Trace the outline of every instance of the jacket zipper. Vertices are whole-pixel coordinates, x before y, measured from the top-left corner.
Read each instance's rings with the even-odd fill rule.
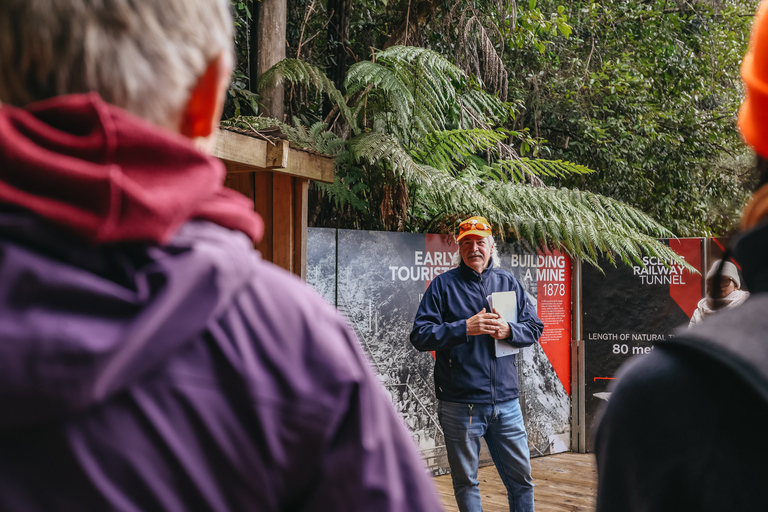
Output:
[[[495,404],[495,398],[496,392],[495,387],[496,359],[493,353],[490,356],[490,385],[491,405]],[[488,293],[485,287],[483,277],[480,273],[480,283],[482,291],[482,298],[485,305],[483,307],[490,306],[487,300]],[[492,309],[487,312],[492,312]],[[494,344],[495,347],[495,341]]]

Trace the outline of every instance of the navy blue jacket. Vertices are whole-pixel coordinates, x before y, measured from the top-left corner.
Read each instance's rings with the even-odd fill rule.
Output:
[[[496,358],[494,338],[489,335],[467,336],[466,320],[484,309],[492,311],[485,297],[495,292],[516,291],[518,299],[518,323],[510,323],[511,335],[506,341],[517,347],[529,346],[537,342],[543,331],[543,324],[529,302],[521,284],[509,272],[493,267],[492,263],[480,275],[462,262],[460,266],[436,277],[429,286],[421,302],[415,318],[409,341],[420,351],[436,351],[436,362],[434,374],[437,399],[463,403],[495,403],[519,398],[518,377],[514,355]]]

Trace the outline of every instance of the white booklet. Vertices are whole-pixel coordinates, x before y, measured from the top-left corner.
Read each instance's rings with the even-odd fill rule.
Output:
[[[515,290],[506,292],[493,292],[487,299],[492,309],[496,309],[501,316],[503,320],[509,323],[517,323],[517,299]],[[519,348],[513,346],[506,341],[495,339],[495,354],[497,358],[519,353]]]

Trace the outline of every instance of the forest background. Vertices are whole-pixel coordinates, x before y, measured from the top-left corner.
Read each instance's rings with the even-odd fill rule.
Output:
[[[260,2],[231,0],[236,13],[238,65],[225,112],[231,125],[259,129],[277,124],[295,142],[337,156],[337,177],[334,185],[311,185],[309,226],[423,232],[451,231],[457,217],[478,210],[505,227],[506,233],[538,245],[558,245],[588,260],[609,249],[633,258],[648,247],[646,236],[721,236],[731,232],[754,184],[753,155],[741,142],[735,123],[743,91],[738,74],[758,0],[605,0],[601,1],[497,0],[288,0],[286,61],[257,80],[252,65],[255,51],[251,36]],[[285,83],[285,113],[279,124],[257,116],[263,88]],[[512,210],[543,211],[539,219],[509,218]],[[562,228],[571,218],[588,227]]]

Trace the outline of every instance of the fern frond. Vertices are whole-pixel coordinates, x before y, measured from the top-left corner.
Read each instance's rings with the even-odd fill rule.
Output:
[[[422,168],[401,145],[400,141],[391,135],[377,132],[368,132],[355,137],[348,142],[348,148],[354,161],[362,161],[371,164],[388,164],[395,175],[401,176],[410,182],[429,187],[431,183],[431,175]]]
[[[412,46],[393,46],[375,53],[377,60],[393,62],[399,62],[412,64],[419,59],[422,65],[434,71],[436,75],[458,81],[466,78],[465,72],[453,64],[440,53],[424,48]]]
[[[459,96],[458,100],[463,109],[470,115],[472,119],[480,122],[484,125],[494,126],[503,124],[509,116],[509,109],[500,99],[481,90],[476,88],[472,88]]]
[[[407,126],[412,115],[414,106],[414,98],[409,86],[395,70],[379,64],[367,61],[362,61],[351,66],[346,76],[345,85],[348,94],[352,95],[361,90],[369,92],[360,96],[353,107],[355,113],[366,103],[370,95],[383,94],[386,98],[388,105],[399,117],[398,121],[400,126]]]
[[[394,70],[380,64],[368,61],[363,61],[355,64],[350,67],[345,79],[345,86],[347,94],[351,95],[369,86],[384,91],[392,98],[400,98],[405,101],[409,108],[413,105],[413,96],[408,86],[401,77]]]
[[[334,178],[334,182],[330,184],[319,182],[313,182],[320,192],[328,198],[338,209],[342,209],[348,204],[358,211],[366,213],[367,209],[367,202],[359,197],[357,194],[365,190],[365,185],[361,182],[349,184],[337,173]]]
[[[467,79],[462,70],[455,66],[437,52],[417,47],[394,46],[376,54],[378,61],[391,68],[412,91],[413,103],[413,119],[410,127],[415,139],[433,131],[445,129],[447,125],[447,116],[452,107],[456,104],[457,86]]]
[[[525,182],[525,173],[537,176],[562,177],[572,174],[576,174],[580,175],[593,173],[595,171],[584,166],[565,161],[559,160],[531,159],[523,157],[522,158],[505,160],[497,162],[491,164],[489,172],[491,176],[496,176],[501,177],[504,181]]]
[[[391,166],[392,172],[420,188],[423,195],[440,209],[454,213],[470,215],[477,211],[483,211],[490,222],[505,223],[506,214],[481,193],[475,185],[458,179],[443,171],[427,165],[418,163],[406,152],[397,139],[389,135],[375,132],[369,132],[356,137],[349,142],[349,149],[354,161],[365,162],[371,165],[384,165]]]
[[[330,100],[339,110],[342,116],[351,127],[354,133],[360,131],[342,93],[337,89],[332,81],[317,67],[297,59],[288,58],[279,62],[262,74],[257,85],[259,92],[268,86],[278,85],[284,80],[292,83],[315,87],[320,92],[327,95]]]
[[[642,212],[615,200],[587,192],[572,191],[567,189],[537,188],[521,184],[506,183],[483,187],[483,192],[500,209],[509,212],[510,222],[502,227],[534,246],[559,248],[587,261],[596,261],[598,254],[615,254],[626,263],[642,264],[642,254],[653,255],[668,261],[673,261],[692,271],[691,266],[665,245],[659,242],[655,237],[670,237],[671,233]]]
[[[432,132],[421,140],[418,147],[414,152],[416,159],[428,165],[451,172],[452,174],[457,172],[457,163],[463,163],[468,156],[494,148],[497,143],[505,139],[506,135],[502,132],[490,130],[471,129],[467,130],[452,130]]]
[[[506,100],[508,88],[508,75],[502,57],[497,51],[497,46],[490,37],[484,25],[477,16],[473,16],[461,24],[465,27],[463,37],[459,38],[457,49],[457,62],[468,72],[472,72],[485,82],[485,86],[500,94]],[[496,33],[499,40],[503,40],[500,33],[497,28]],[[492,22],[489,27],[493,27]]]

